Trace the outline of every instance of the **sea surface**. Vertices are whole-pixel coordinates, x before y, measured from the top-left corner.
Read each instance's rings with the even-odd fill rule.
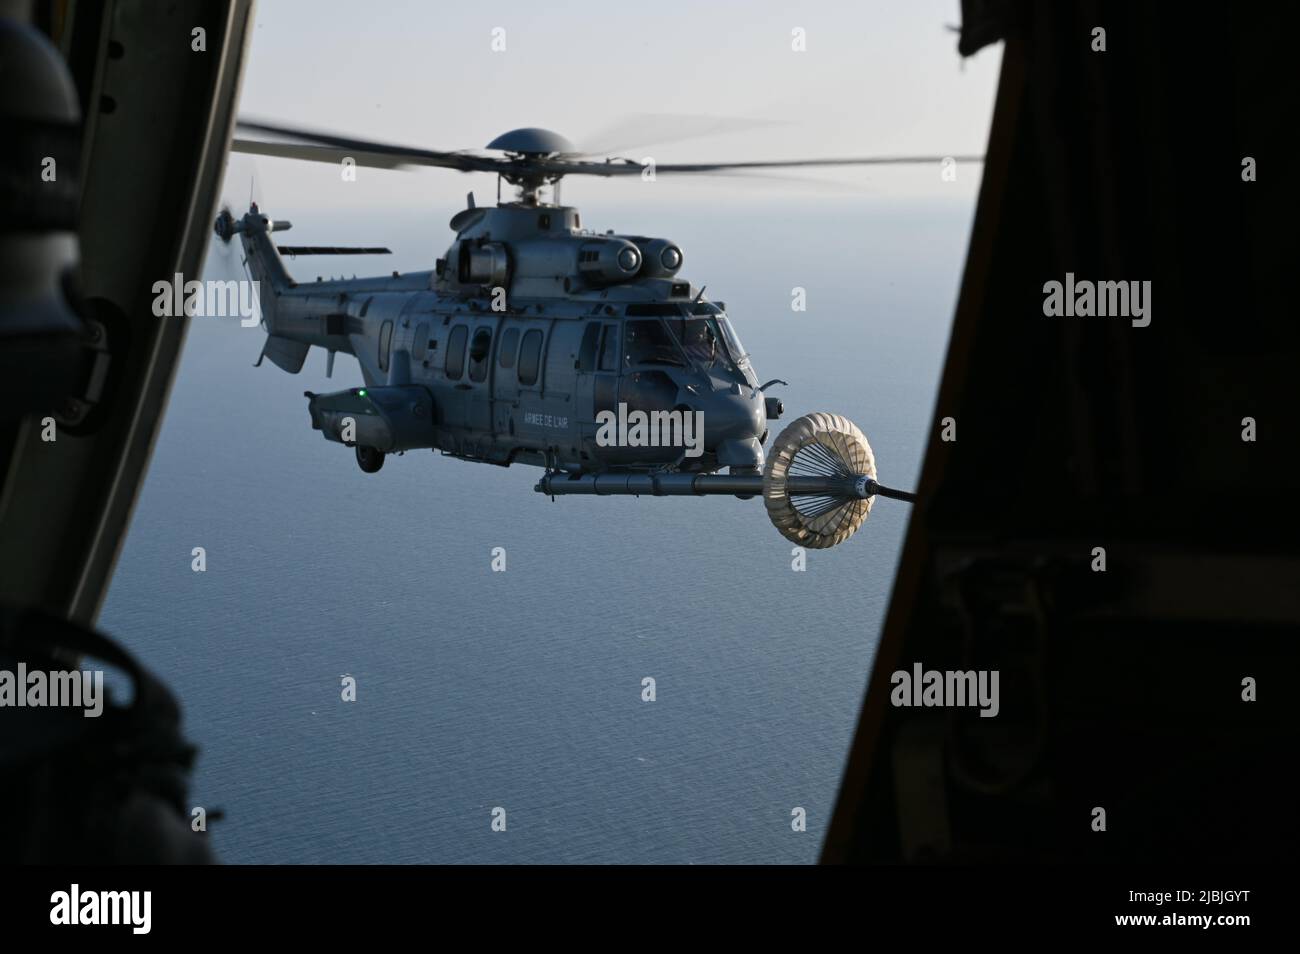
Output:
[[[806,572],[792,571],[791,545],[770,526],[760,499],[545,498],[531,491],[540,471],[472,464],[421,451],[389,458],[379,475],[363,475],[350,452],[311,430],[303,394],[361,384],[355,360],[340,355],[332,381],[317,350],[299,376],[254,365],[264,334],[233,319],[196,319],[99,626],[128,646],[182,698],[187,735],[201,747],[191,802],[226,814],[209,827],[216,854],[229,863],[814,863],[827,829],[897,566],[909,505],[880,499],[856,536],[832,551],[808,551]],[[584,225],[674,238],[686,252],[685,274],[724,302],[762,380],[784,378],[785,423],[817,409],[853,418],[872,442],[883,483],[912,488],[928,432],[974,206],[971,200],[810,199],[723,204],[583,205]],[[391,258],[290,260],[296,277],[428,268],[449,242],[448,209],[377,210],[363,216],[320,209],[264,209],[292,221],[297,244],[388,244]],[[232,278],[239,262],[213,248],[207,276]],[[356,702],[341,701],[343,676],[356,678]],[[206,572],[191,570],[193,548],[206,549]],[[806,289],[807,311],[791,310],[794,288]],[[506,549],[506,572],[491,571],[495,547]],[[655,679],[656,701],[642,702],[643,678]],[[506,831],[493,831],[493,808],[505,808]],[[791,829],[795,808],[805,809],[807,831]]]

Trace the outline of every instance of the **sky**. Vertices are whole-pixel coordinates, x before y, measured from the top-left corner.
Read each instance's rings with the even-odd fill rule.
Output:
[[[246,117],[433,149],[480,149],[503,131],[522,126],[553,128],[585,149],[620,147],[616,155],[665,162],[897,155],[982,155],[1001,57],[996,46],[963,61],[956,51],[959,0],[794,3],[745,0],[662,0],[656,3],[521,2],[452,4],[407,0],[342,3],[334,0],[259,0],[239,112]],[[243,206],[251,190],[266,208],[398,209],[425,204],[442,219],[462,207],[467,190],[474,189],[480,204],[495,199],[495,177],[442,170],[358,170],[357,182],[344,182],[336,166],[232,155],[224,194],[232,205]],[[655,182],[567,179],[563,189],[567,205],[586,201],[755,202],[770,197],[971,195],[980,171],[959,169],[957,183],[941,181],[938,166],[903,169],[835,170],[783,178],[658,177]],[[664,140],[713,127],[723,131],[678,141]],[[654,142],[629,142],[628,129],[641,129]],[[796,52],[794,30],[802,31],[804,50]]]

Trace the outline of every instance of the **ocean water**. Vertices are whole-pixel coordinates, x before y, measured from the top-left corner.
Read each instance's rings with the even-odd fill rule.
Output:
[[[166,680],[183,702],[187,735],[201,747],[191,802],[226,814],[209,828],[217,856],[230,863],[623,863],[810,863],[818,859],[895,574],[909,505],[879,499],[863,529],[836,550],[808,552],[806,572],[792,572],[791,545],[769,525],[760,499],[547,499],[531,491],[539,470],[470,464],[422,451],[389,458],[379,475],[361,474],[350,452],[312,432],[302,393],[360,384],[354,359],[340,356],[331,382],[318,352],[297,377],[269,365],[254,369],[263,334],[232,319],[195,319],[151,465],[99,624]],[[687,253],[684,273],[725,303],[761,379],[784,378],[785,423],[814,409],[841,412],[857,422],[872,443],[884,483],[913,487],[927,434],[970,226],[972,201],[811,198],[701,209],[698,203],[582,208],[590,226],[674,237]],[[358,274],[429,267],[448,242],[447,210],[333,214],[324,209],[265,209],[295,222],[295,243],[388,243],[393,258],[288,263],[300,279],[343,267]],[[214,249],[208,274],[219,278],[232,264]],[[357,701],[341,701],[342,676],[357,679]],[[506,548],[507,571],[491,572],[492,548]],[[806,288],[808,311],[790,310],[794,287]],[[191,571],[192,548],[206,549],[207,572]],[[656,679],[657,701],[641,701],[645,676]],[[792,831],[792,809],[806,810],[807,831]],[[495,807],[506,809],[506,831],[491,830]]]

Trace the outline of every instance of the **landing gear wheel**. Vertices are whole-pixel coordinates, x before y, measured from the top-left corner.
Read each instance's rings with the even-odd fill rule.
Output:
[[[363,472],[370,474],[378,472],[383,466],[385,453],[375,448],[356,445],[355,452],[358,465]]]
[[[775,440],[764,471],[764,501],[771,522],[788,540],[808,548],[829,548],[842,542],[854,533],[867,518],[874,499],[788,494],[786,484],[787,477],[804,476],[827,477],[876,476],[874,455],[865,437],[855,424],[842,416],[819,412],[804,416],[790,423]]]

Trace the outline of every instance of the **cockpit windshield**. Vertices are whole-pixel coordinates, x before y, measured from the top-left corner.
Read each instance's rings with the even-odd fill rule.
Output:
[[[670,364],[701,369],[737,372],[747,379],[748,357],[725,314],[715,305],[704,301],[687,305],[656,305],[654,313],[663,318],[629,320],[626,324],[626,358],[629,366],[641,364]],[[644,315],[650,306],[631,306],[628,310],[630,316],[634,307]]]
[[[726,316],[719,314],[718,321],[726,346],[737,367],[746,371],[749,367],[749,355],[744,349],[732,325]]]
[[[693,366],[705,369],[712,368],[720,364],[724,367],[732,367],[733,361],[725,344],[723,335],[716,317],[690,317],[683,315],[666,319],[668,327]]]
[[[707,302],[695,302],[688,306],[690,315],[675,319],[668,319],[669,326],[693,361],[707,367],[721,365],[728,368],[743,369],[748,366],[748,356],[726,315],[717,305]]]

